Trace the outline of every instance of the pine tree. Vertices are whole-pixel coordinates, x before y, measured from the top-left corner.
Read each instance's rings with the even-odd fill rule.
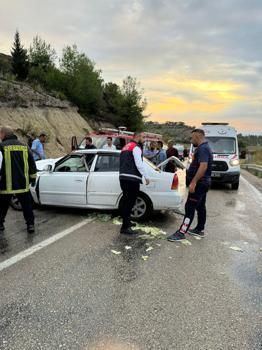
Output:
[[[16,31],[14,39],[14,43],[11,51],[12,59],[12,71],[18,80],[25,80],[27,77],[29,69],[29,63],[28,59],[27,50],[22,47],[20,40],[20,36],[18,31]]]

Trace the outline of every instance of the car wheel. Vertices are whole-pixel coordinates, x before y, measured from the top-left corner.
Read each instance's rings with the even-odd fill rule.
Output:
[[[238,190],[239,186],[239,181],[237,182],[232,183],[231,188],[232,186],[232,190]]]
[[[133,220],[138,221],[143,220],[147,218],[151,215],[153,210],[153,206],[151,201],[148,196],[143,193],[140,192],[138,196],[135,204],[132,210],[131,217]],[[121,199],[119,206],[119,211],[122,212],[123,204],[123,199]]]
[[[18,199],[14,194],[11,198],[10,205],[14,210],[21,211],[22,209],[21,203],[20,203]]]
[[[152,214],[153,208],[151,200],[144,194],[143,193],[139,193],[135,204],[132,210],[131,217],[135,220],[143,220],[147,218]]]

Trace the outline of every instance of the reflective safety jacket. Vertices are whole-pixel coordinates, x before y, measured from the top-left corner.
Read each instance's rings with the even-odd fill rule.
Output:
[[[27,146],[18,141],[17,137],[14,134],[5,138],[0,144],[0,151],[3,157],[2,164],[0,171],[0,194],[14,194],[28,192],[30,183],[36,179],[36,175],[37,171],[35,162],[32,155]]]

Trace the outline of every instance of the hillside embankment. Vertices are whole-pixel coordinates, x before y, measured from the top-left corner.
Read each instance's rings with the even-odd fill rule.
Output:
[[[14,129],[18,137],[26,142],[29,135],[39,135],[40,132],[45,132],[48,136],[48,141],[46,144],[46,157],[55,157],[60,156],[70,151],[71,147],[71,137],[75,136],[80,140],[87,133],[91,131],[95,128],[108,125],[95,122],[92,120],[84,119],[78,112],[78,108],[69,102],[49,95],[39,89],[35,89],[25,83],[11,82],[0,80],[0,125],[9,125]]]

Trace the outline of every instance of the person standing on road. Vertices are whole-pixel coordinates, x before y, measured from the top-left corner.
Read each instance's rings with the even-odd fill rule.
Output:
[[[168,148],[166,152],[167,159],[173,156],[179,158],[178,150],[175,148],[174,147],[174,142],[175,141],[172,140],[168,141]],[[172,160],[170,160],[167,164],[165,168],[165,172],[175,173],[176,169],[176,165],[174,161]]]
[[[106,143],[103,147],[103,149],[108,150],[116,150],[116,146],[114,145],[113,144],[112,137],[108,136],[110,137],[107,137],[107,141]]]
[[[96,149],[95,144],[94,146],[93,141],[91,137],[87,136],[86,135],[85,141],[86,139],[86,144],[85,149]]]
[[[123,192],[122,214],[123,222],[120,231],[121,234],[131,234],[135,233],[131,230],[131,223],[130,218],[133,206],[134,206],[139,192],[141,182],[143,177],[147,186],[149,183],[149,179],[144,166],[142,150],[145,137],[142,132],[138,132],[134,134],[134,141],[130,142],[122,149],[120,156],[120,166],[119,173],[120,185]]]
[[[18,141],[17,137],[11,128],[7,126],[0,128],[0,137],[1,141],[0,146],[0,231],[5,231],[4,223],[12,195],[16,195],[22,207],[24,216],[27,226],[28,233],[34,233],[34,217],[32,205],[32,201],[29,187],[30,183],[34,183],[36,179],[36,175],[37,171],[35,162],[32,154],[27,146]]]
[[[188,172],[189,180],[190,181],[188,198],[185,207],[185,216],[179,229],[175,233],[168,237],[168,241],[180,241],[185,239],[185,233],[187,233],[204,238],[204,229],[206,221],[206,197],[210,185],[213,156],[212,152],[208,144],[205,140],[205,132],[201,129],[196,129],[192,131],[192,143],[194,147],[196,147]],[[193,229],[189,228],[194,218],[195,210],[197,210],[198,218],[197,226]]]
[[[151,161],[152,163],[156,164],[157,155],[158,153],[156,149],[156,143],[153,141],[151,141],[150,144],[149,149],[146,149],[144,152],[144,157]]]
[[[45,156],[44,145],[46,141],[46,137],[47,138],[45,133],[41,133],[39,137],[40,138],[34,139],[32,143],[31,150],[33,154],[34,160],[36,161],[45,159]]]
[[[156,160],[156,165],[157,165],[163,162],[167,159],[166,152],[163,148],[163,142],[161,141],[157,141],[157,146],[158,152]]]

